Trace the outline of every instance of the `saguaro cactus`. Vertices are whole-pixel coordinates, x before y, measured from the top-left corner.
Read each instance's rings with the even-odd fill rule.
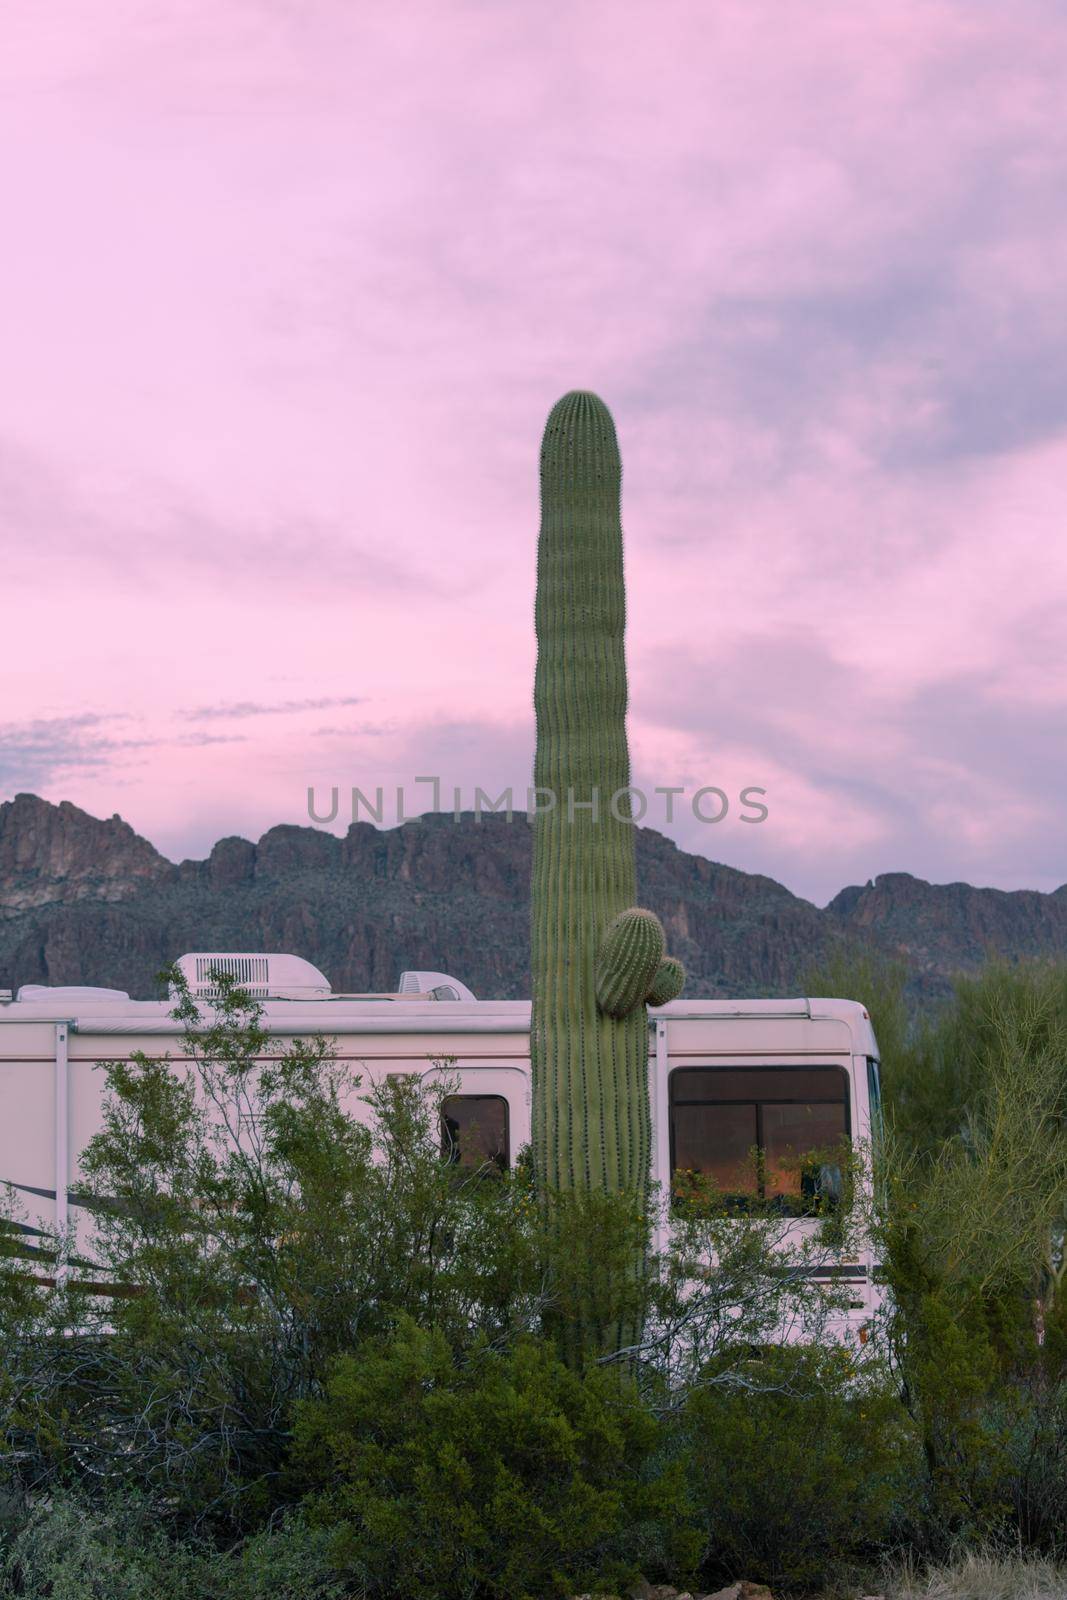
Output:
[[[533,1155],[536,1174],[547,1189],[647,1192],[650,1158],[647,1002],[662,1004],[680,992],[685,975],[679,962],[664,958],[663,929],[653,913],[635,908],[636,872],[626,728],[625,603],[620,505],[621,467],[613,419],[601,399],[588,392],[571,392],[556,403],[547,420],[541,454],[541,517],[536,604],[537,661],[535,683],[537,813],[534,820],[532,899],[532,999]]]

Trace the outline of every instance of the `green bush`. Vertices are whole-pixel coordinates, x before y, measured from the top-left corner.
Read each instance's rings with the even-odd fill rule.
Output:
[[[392,1339],[377,1341],[336,1362],[323,1401],[304,1403],[297,1419],[297,1458],[312,1487],[308,1512],[317,1525],[333,1529],[333,1557],[357,1592],[372,1597],[416,1594],[423,1600],[494,1597],[506,1600],[537,1600],[624,1580],[657,1549],[675,1574],[693,1566],[700,1540],[685,1516],[682,1473],[678,1464],[652,1471],[663,1430],[625,1377],[609,1368],[577,1374],[563,1364],[548,1341],[524,1339],[504,1353],[487,1345],[459,1361],[441,1334],[403,1321]]]
[[[920,1532],[922,1545],[939,1557],[960,1540],[975,1545],[1000,1539],[1054,1553],[1067,1516],[1062,1428],[1067,1378],[1063,1244],[1067,1180],[1067,984],[1055,968],[989,972],[960,985],[956,1006],[922,1044],[929,1067],[920,1097],[915,1079],[885,1146],[881,1243],[892,1295],[890,1339],[910,1410],[921,1430],[926,1468],[926,1507]],[[923,1135],[910,1130],[915,1105],[925,1107]],[[941,1136],[929,1136],[938,1102],[941,1106]]]
[[[360,1085],[317,1038],[272,1051],[255,1003],[225,980],[214,1021],[205,1032],[191,1026],[184,1043],[195,1070],[140,1055],[107,1066],[103,1126],[83,1153],[81,1193],[93,1216],[92,1277],[135,1287],[136,1292],[103,1299],[81,1293],[76,1269],[66,1290],[42,1301],[0,1254],[0,1324],[6,1359],[0,1386],[0,1431],[24,1485],[79,1481],[86,1494],[130,1481],[153,1495],[171,1524],[234,1539],[286,1507],[281,1492],[295,1403],[320,1392],[331,1360],[404,1313],[440,1329],[457,1349],[481,1336],[502,1340],[539,1325],[545,1286],[536,1208],[521,1174],[495,1182],[441,1162],[439,1104],[446,1090],[397,1077],[365,1092],[367,1124],[354,1121],[345,1106]]]
[[[963,1545],[976,1548],[999,1544],[1055,1555],[1061,1548],[1067,1520],[1067,1364],[1054,1328],[1043,1347],[1037,1344],[1027,1320],[1032,1307],[1011,1294],[962,1297],[956,1284],[940,1284],[908,1297],[899,1313],[895,1335],[908,1404],[922,1434],[926,1488],[912,1535],[914,1543],[939,1559]]]
[[[906,1507],[919,1463],[915,1433],[896,1393],[877,1370],[859,1371],[846,1350],[792,1347],[765,1351],[743,1368],[709,1372],[687,1401],[682,1419],[694,1496],[698,1497],[706,1544],[704,1574],[712,1587],[740,1575],[782,1586],[818,1584],[839,1576],[875,1555]]]
[[[889,1342],[907,1405],[923,1440],[922,1520],[910,1531],[916,1545],[939,1559],[963,1543],[976,1547],[991,1540],[1056,1553],[1067,1521],[1067,1113],[1067,964],[1051,962],[994,963],[958,981],[942,1008],[909,1017],[903,967],[846,951],[814,981],[823,989],[860,997],[871,1011],[881,1053],[889,1125],[878,1149],[876,1233],[890,1288]]]
[[[263,1530],[229,1551],[221,1551],[204,1539],[188,1538],[173,1543],[161,1529],[150,1504],[129,1489],[105,1505],[93,1507],[67,1492],[39,1501],[16,1518],[9,1516],[0,1543],[0,1596],[32,1600],[204,1600],[343,1600],[345,1590],[330,1563],[327,1535],[292,1517],[276,1528]]]
[[[976,1109],[988,1095],[991,1076],[1008,1051],[1017,1062],[1046,1062],[1050,1078],[1067,1088],[1067,963],[1040,961],[992,962],[976,974],[957,977],[951,1002],[941,1009],[925,1015],[911,1030],[906,1048],[893,1041],[892,1052],[883,1051],[888,1108],[895,1126],[914,1148],[930,1155],[944,1142],[967,1132]]]

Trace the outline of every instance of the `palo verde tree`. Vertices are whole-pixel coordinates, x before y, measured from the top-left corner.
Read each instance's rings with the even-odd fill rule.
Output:
[[[538,649],[535,681],[537,803],[532,870],[532,993],[533,1161],[543,1193],[583,1197],[616,1194],[647,1202],[650,1161],[647,1004],[663,1004],[681,992],[685,975],[679,961],[665,957],[663,928],[653,913],[636,907],[636,868],[626,727],[625,598],[620,507],[621,465],[612,415],[598,396],[581,391],[566,394],[549,412],[541,452],[541,517],[535,618]],[[591,1308],[585,1326],[576,1327],[571,1356],[590,1346],[610,1350],[632,1340],[636,1329],[619,1322],[600,1327]]]

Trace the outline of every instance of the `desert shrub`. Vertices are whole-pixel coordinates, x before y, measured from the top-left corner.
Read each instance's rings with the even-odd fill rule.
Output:
[[[174,1542],[164,1534],[150,1504],[130,1489],[100,1506],[63,1491],[26,1507],[17,1522],[9,1518],[0,1542],[0,1596],[32,1600],[190,1600],[342,1600],[344,1590],[330,1563],[327,1535],[296,1518],[257,1533],[236,1547],[223,1552],[207,1541],[190,1537]]]
[[[773,1585],[808,1586],[837,1578],[872,1557],[906,1514],[918,1457],[915,1432],[887,1376],[874,1366],[858,1370],[851,1355],[841,1348],[784,1347],[754,1356],[746,1369],[711,1369],[687,1400],[681,1423],[688,1445],[692,1492],[698,1497],[705,1540],[704,1572],[712,1587],[742,1573]]]
[[[0,1422],[21,1483],[73,1481],[104,1496],[125,1480],[156,1496],[163,1515],[177,1523],[235,1538],[284,1505],[283,1481],[295,1404],[321,1391],[330,1361],[405,1314],[434,1326],[457,1348],[480,1337],[505,1340],[537,1326],[546,1293],[536,1211],[524,1176],[491,1181],[468,1169],[459,1175],[440,1159],[439,1102],[450,1086],[429,1089],[402,1077],[366,1091],[367,1121],[355,1122],[346,1108],[359,1083],[316,1038],[273,1051],[249,997],[224,980],[217,1014],[204,1029],[187,997],[182,1004],[193,1071],[145,1055],[108,1065],[103,1128],[84,1152],[81,1198],[93,1217],[91,1275],[73,1265],[64,1291],[27,1293],[24,1265],[0,1258],[0,1307],[8,1366],[0,1388]],[[102,1300],[79,1287],[84,1277],[126,1285],[130,1292]]]
[[[960,1305],[958,1294],[941,1287],[912,1302],[906,1314],[907,1347],[900,1352],[907,1402],[921,1429],[926,1467],[926,1491],[914,1537],[917,1545],[939,1556],[962,1544],[977,1548],[995,1544],[1055,1554],[1062,1549],[1067,1517],[1067,1367],[1054,1343],[1038,1347],[1026,1319],[1032,1307],[986,1299]],[[1013,1330],[1010,1353],[1005,1343]]]
[[[1050,1076],[1063,1088],[1067,1083],[1067,964],[1048,961],[1025,961],[1014,964],[993,961],[977,973],[956,978],[950,1002],[916,1019],[902,1042],[896,1028],[882,1045],[888,1106],[898,1133],[916,1150],[933,1156],[947,1140],[967,1135],[972,1117],[989,1093],[990,1079],[1008,1049],[1017,1060],[1045,1062]]]
[[[1067,1523],[1064,1414],[1067,1395],[1067,1256],[1067,964],[1052,962],[991,963],[977,974],[959,978],[944,1005],[909,1015],[904,968],[855,951],[840,954],[815,981],[868,1004],[881,1050],[888,1128],[878,1150],[876,1231],[891,1291],[887,1335],[904,1396],[923,1441],[924,1481],[923,1514],[911,1537],[938,1557],[963,1542],[978,1547],[992,1539],[1053,1551]]]
[[[486,1345],[460,1362],[442,1335],[404,1321],[392,1338],[375,1342],[336,1362],[323,1400],[304,1403],[297,1419],[298,1459],[313,1488],[308,1508],[315,1523],[333,1529],[333,1556],[357,1592],[373,1597],[416,1593],[424,1600],[488,1597],[531,1600],[622,1580],[652,1548],[661,1549],[676,1573],[691,1566],[699,1541],[686,1517],[680,1466],[649,1471],[663,1431],[626,1376],[596,1367],[580,1375],[563,1364],[548,1341],[525,1339],[506,1352]]]
[[[908,1404],[922,1434],[928,1482],[922,1540],[936,1553],[963,1539],[974,1545],[997,1538],[1051,1550],[1067,1518],[1062,1423],[1067,1380],[1063,1243],[1067,1179],[1067,1014],[1060,1015],[1067,989],[1052,969],[995,971],[961,984],[956,1008],[927,1039],[928,1083],[915,1079],[885,1144],[880,1233],[893,1301],[887,1329]],[[921,1134],[910,1127],[916,1106],[925,1107]]]
[[[1001,1428],[1009,1474],[1008,1482],[1013,1540],[1022,1547],[1061,1555],[1067,1546],[1067,1368],[1058,1362],[1053,1370],[1028,1374],[1016,1390],[1008,1389]]]

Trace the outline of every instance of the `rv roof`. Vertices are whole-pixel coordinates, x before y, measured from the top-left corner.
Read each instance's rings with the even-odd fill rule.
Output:
[[[262,1026],[274,1036],[448,1036],[457,1040],[474,1035],[529,1035],[531,1010],[529,1001],[463,1001],[447,1003],[417,995],[396,1004],[396,996],[260,1001]],[[0,1023],[68,1024],[73,1032],[93,1037],[181,1037],[185,1026],[173,1018],[169,1001],[117,1001],[111,998],[73,999],[58,989],[49,995],[0,1005]],[[867,1011],[857,1002],[835,998],[798,1000],[679,1000],[649,1013],[650,1022],[754,1025],[761,1020],[801,1028],[817,1022],[838,1021],[848,1026],[855,1054],[878,1053]]]

